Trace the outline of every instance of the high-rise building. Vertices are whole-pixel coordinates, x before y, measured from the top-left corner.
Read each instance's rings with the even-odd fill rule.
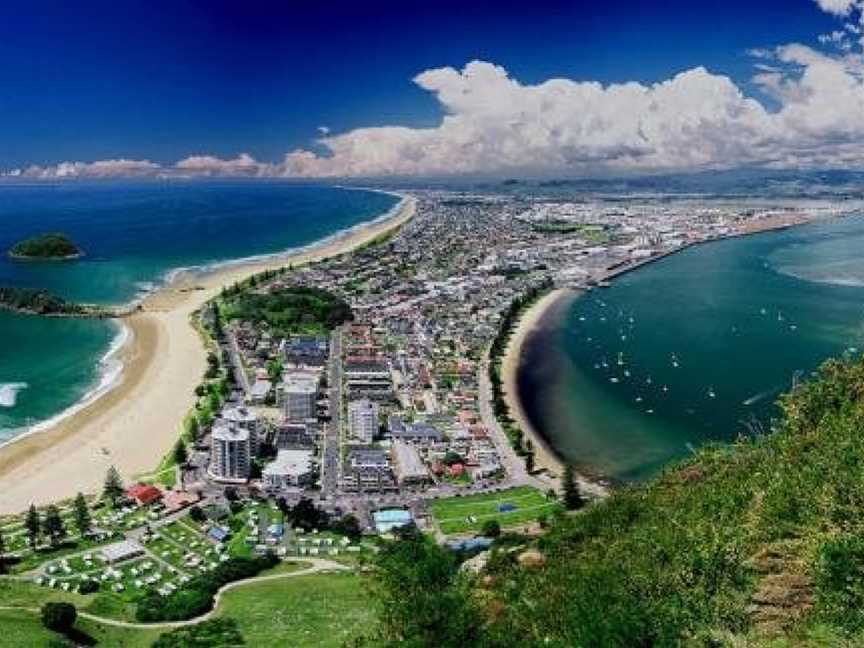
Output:
[[[221,411],[221,418],[237,427],[247,430],[250,436],[250,450],[253,456],[258,455],[258,447],[261,440],[261,422],[257,414],[246,407],[240,406],[234,407],[227,407]]]
[[[286,421],[300,422],[315,418],[317,413],[316,406],[318,395],[318,381],[317,376],[303,372],[292,372],[285,375],[283,403]]]
[[[356,439],[365,444],[371,443],[378,431],[379,423],[379,409],[377,404],[367,399],[353,401],[348,404],[348,424],[349,434]]]
[[[209,473],[212,478],[219,481],[236,482],[244,482],[249,479],[252,454],[249,431],[231,422],[219,419],[213,423],[211,435],[211,457],[209,469]]]

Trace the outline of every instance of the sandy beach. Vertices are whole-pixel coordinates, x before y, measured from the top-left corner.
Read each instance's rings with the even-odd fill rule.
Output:
[[[503,390],[511,415],[526,435],[532,441],[535,451],[535,464],[537,468],[545,468],[552,474],[560,476],[564,465],[545,440],[534,427],[524,412],[518,391],[517,382],[518,372],[524,346],[529,337],[542,325],[543,320],[578,296],[577,292],[565,289],[556,289],[544,295],[538,300],[523,314],[510,338],[501,369]]]
[[[567,308],[581,293],[577,290],[561,288],[547,293],[536,302],[523,314],[510,338],[501,369],[504,396],[512,417],[521,428],[526,437],[531,440],[535,453],[535,465],[537,469],[546,469],[557,482],[563,472],[564,464],[560,458],[529,420],[522,406],[517,383],[518,373],[524,347],[534,333],[542,329],[545,322],[558,317],[562,310]],[[597,499],[609,496],[609,487],[605,483],[576,472],[575,477],[583,493],[589,494]]]
[[[190,323],[190,316],[224,287],[258,272],[286,265],[308,263],[350,251],[410,219],[415,212],[416,200],[406,196],[399,208],[389,218],[358,227],[300,252],[225,266],[201,275],[181,274],[168,286],[152,295],[143,302],[141,311],[122,320],[130,334],[119,355],[125,367],[117,385],[92,403],[48,429],[23,436],[0,448],[0,514],[19,512],[32,503],[40,505],[74,496],[79,491],[87,493],[98,491],[110,466],[114,465],[126,479],[152,471],[177,440],[182,419],[194,403],[194,390],[203,377],[206,356],[202,340]]]

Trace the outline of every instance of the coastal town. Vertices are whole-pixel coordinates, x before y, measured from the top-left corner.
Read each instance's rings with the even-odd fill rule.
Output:
[[[266,296],[306,285],[336,296],[350,308],[351,318],[317,332],[282,335],[274,326],[236,317],[220,324],[220,356],[229,368],[232,387],[209,430],[197,436],[182,477],[186,489],[214,493],[229,483],[245,491],[296,501],[311,494],[328,512],[354,514],[366,531],[375,531],[377,514],[400,516],[444,537],[441,523],[431,513],[433,501],[458,495],[530,487],[546,493],[559,488],[560,466],[537,460],[543,440],[511,419],[513,394],[501,394],[489,349],[505,322],[505,314],[517,300],[555,288],[600,289],[615,275],[694,244],[797,224],[849,212],[849,204],[645,200],[640,203],[546,201],[530,198],[428,192],[417,194],[417,212],[409,223],[358,251],[267,277],[244,289]],[[592,494],[604,493],[603,486],[582,481],[582,488]],[[203,318],[212,328],[215,310],[202,311]],[[480,523],[466,525],[468,531],[480,532]]]
[[[363,245],[307,263],[275,265],[227,285],[195,311],[192,319],[207,350],[206,371],[175,446],[152,473],[125,480],[112,467],[101,492],[0,519],[0,560],[16,577],[56,596],[95,596],[91,618],[101,623],[195,623],[206,617],[218,589],[235,580],[311,575],[339,579],[359,567],[404,528],[415,528],[450,549],[480,559],[502,533],[537,536],[554,518],[606,494],[608,483],[583,478],[556,459],[522,415],[512,383],[526,311],[552,292],[601,290],[617,275],[696,244],[844,215],[861,206],[844,203],[757,202],[669,200],[572,202],[531,197],[417,191],[410,198],[413,217],[382,230]],[[201,595],[199,604],[187,603],[191,592]]]

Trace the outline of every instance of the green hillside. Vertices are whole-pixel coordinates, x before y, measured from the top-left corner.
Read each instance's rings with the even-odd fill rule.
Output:
[[[672,468],[649,485],[623,490],[581,514],[560,518],[546,535],[514,550],[512,541],[494,552],[484,572],[474,579],[453,578],[449,588],[469,593],[461,598],[482,629],[471,645],[588,647],[643,646],[864,646],[864,362],[831,361],[821,369],[819,379],[801,386],[781,401],[784,414],[773,435],[704,449],[690,461]]]
[[[485,609],[495,612],[489,639],[524,645],[573,646],[732,645],[733,637],[749,639],[747,645],[762,645],[770,637],[792,638],[795,645],[864,645],[864,362],[832,361],[823,366],[818,380],[800,387],[782,400],[783,418],[772,436],[704,449],[693,460],[668,471],[649,486],[622,491],[584,514],[563,520],[536,544],[548,562],[541,568],[523,569],[511,558],[501,557],[491,570],[493,584],[483,595]]]

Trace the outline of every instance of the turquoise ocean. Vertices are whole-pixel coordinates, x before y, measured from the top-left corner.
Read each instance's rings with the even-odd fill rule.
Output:
[[[161,286],[176,269],[201,269],[227,262],[299,248],[385,215],[399,202],[396,196],[379,192],[261,181],[227,182],[170,182],[129,183],[0,185],[0,284],[47,289],[69,299],[91,303],[126,304]],[[0,443],[48,423],[105,389],[121,369],[111,353],[121,344],[121,327],[110,321],[41,318],[0,311]],[[67,262],[20,262],[6,258],[5,251],[21,238],[48,231],[66,232],[85,252],[83,259]]]
[[[625,481],[642,480],[709,441],[731,441],[740,435],[765,434],[778,414],[777,398],[797,380],[807,379],[826,358],[864,352],[864,217],[857,216],[693,247],[615,279],[610,287],[585,293],[553,317],[527,342],[518,377],[520,394],[529,419],[563,457],[589,471]]]

